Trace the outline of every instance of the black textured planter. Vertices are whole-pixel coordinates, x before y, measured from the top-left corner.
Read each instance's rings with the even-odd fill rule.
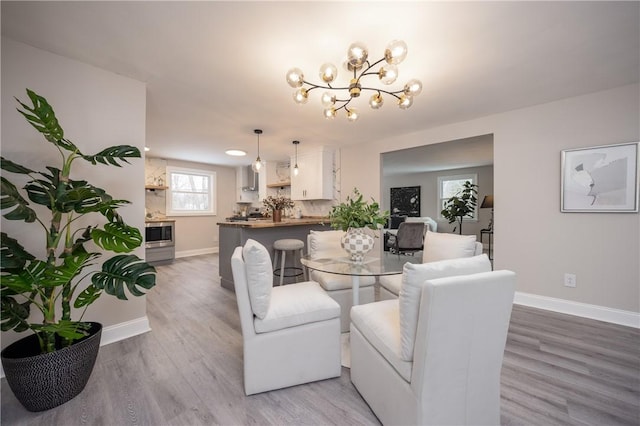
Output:
[[[1,353],[1,360],[7,381],[14,394],[21,404],[29,411],[44,411],[60,405],[70,400],[79,394],[84,388],[92,372],[99,349],[102,327],[100,323],[90,322],[89,335],[70,346],[55,351],[51,353],[39,354],[39,344],[36,335],[31,335],[15,342],[5,348]]]

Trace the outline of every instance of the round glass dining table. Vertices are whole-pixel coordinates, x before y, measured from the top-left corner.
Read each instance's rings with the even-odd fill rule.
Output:
[[[388,252],[384,252],[378,257],[365,257],[362,262],[356,262],[351,260],[348,256],[328,258],[313,258],[308,255],[304,256],[301,260],[302,264],[309,269],[334,274],[351,276],[352,281],[353,299],[353,305],[359,305],[359,287],[360,277],[367,276],[398,275],[402,273],[404,264],[407,263],[422,263],[422,257],[421,253],[415,256],[399,255]]]

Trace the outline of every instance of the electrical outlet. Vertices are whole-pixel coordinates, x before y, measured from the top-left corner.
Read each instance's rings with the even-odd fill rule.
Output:
[[[576,274],[566,273],[564,275],[564,286],[569,287],[575,288],[577,284]]]

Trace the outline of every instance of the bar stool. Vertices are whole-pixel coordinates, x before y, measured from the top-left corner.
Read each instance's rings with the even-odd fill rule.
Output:
[[[284,278],[296,277],[296,282],[299,275],[304,275],[304,271],[301,265],[296,267],[295,257],[295,253],[298,252],[300,257],[303,257],[304,242],[297,239],[282,239],[276,240],[273,244],[274,252],[274,275],[280,277],[279,283],[282,287]],[[291,251],[294,257],[293,266],[285,267],[286,252]],[[280,254],[280,267],[276,269],[278,254]]]

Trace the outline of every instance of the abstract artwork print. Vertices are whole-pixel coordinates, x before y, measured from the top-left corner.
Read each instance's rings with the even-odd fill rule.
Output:
[[[412,187],[406,187],[390,188],[391,215],[397,216],[420,217],[420,186],[414,186]]]
[[[561,212],[638,212],[638,142],[632,143],[567,150],[562,151],[562,192]]]

